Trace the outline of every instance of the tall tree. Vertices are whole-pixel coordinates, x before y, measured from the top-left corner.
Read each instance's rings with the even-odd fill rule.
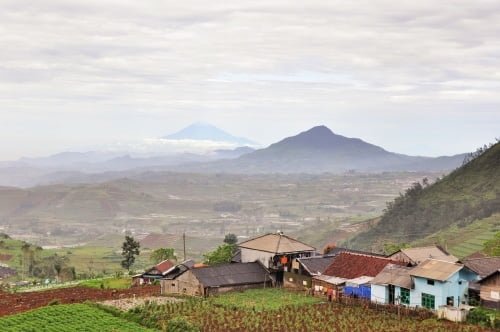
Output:
[[[173,248],[162,248],[155,250],[150,254],[150,258],[153,263],[156,264],[160,262],[168,259],[172,259],[176,260],[176,256]]]
[[[230,233],[226,235],[223,241],[225,243],[230,245],[234,245],[236,244],[238,240],[236,235],[232,233]]]
[[[236,250],[236,246],[235,245],[227,244],[222,244],[213,251],[208,253],[204,255],[204,263],[209,265],[213,265],[225,263],[230,263],[233,256]]]
[[[122,255],[124,258],[121,262],[121,266],[126,269],[130,272],[130,267],[134,264],[136,256],[140,254],[140,243],[131,236],[126,235],[125,240],[122,245]]]

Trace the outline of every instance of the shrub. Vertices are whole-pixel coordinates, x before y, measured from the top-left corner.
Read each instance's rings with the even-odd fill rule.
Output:
[[[500,315],[496,311],[484,308],[479,307],[474,309],[468,314],[467,318],[467,322],[474,324],[476,324],[487,327],[494,327],[496,328],[500,327]]]
[[[169,332],[197,332],[201,331],[199,327],[191,323],[184,318],[182,317],[176,317],[170,320],[169,320],[166,326],[166,331]]]

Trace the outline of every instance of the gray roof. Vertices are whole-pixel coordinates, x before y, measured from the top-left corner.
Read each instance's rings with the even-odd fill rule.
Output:
[[[322,274],[331,263],[335,257],[336,256],[317,256],[313,257],[303,258],[298,258],[297,260],[311,276],[315,275]]]
[[[387,264],[384,268],[371,282],[371,284],[384,285],[393,285],[409,289],[413,288],[412,285],[412,280],[409,272],[412,268],[397,265],[393,264]]]
[[[476,273],[482,278],[483,278],[494,272],[500,268],[500,257],[484,257],[482,258],[475,258],[465,259],[463,262],[466,267]]]
[[[197,268],[191,270],[194,275],[204,287],[212,287],[235,286],[239,285],[263,283],[266,281],[270,281],[269,273],[261,264],[257,262],[251,263],[233,263]]]
[[[189,260],[184,261],[181,263],[174,266],[168,270],[163,273],[163,278],[171,280],[176,278],[188,270],[193,268],[194,264],[193,260],[189,259]]]

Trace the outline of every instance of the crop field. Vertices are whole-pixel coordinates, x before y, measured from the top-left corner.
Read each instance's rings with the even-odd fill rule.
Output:
[[[87,301],[100,301],[131,297],[141,297],[146,296],[159,295],[160,291],[159,286],[147,286],[120,290],[112,289],[101,289],[85,287],[78,287],[62,288],[36,292],[10,293],[0,292],[0,316],[8,315],[22,312],[45,306],[51,302],[56,300],[62,304],[81,303]]]
[[[300,332],[311,331],[341,331],[352,332],[389,331],[426,332],[433,331],[482,332],[490,330],[481,327],[454,323],[432,319],[422,319],[406,317],[399,319],[396,314],[376,310],[361,306],[350,306],[334,303],[319,303],[311,304],[298,297],[291,301],[292,305],[282,306],[276,309],[268,309],[276,306],[261,306],[265,310],[256,310],[251,304],[255,304],[275,301],[276,290],[265,290],[258,292],[241,293],[237,295],[227,294],[205,300],[197,299],[192,299],[182,302],[161,305],[150,303],[133,309],[125,314],[136,316],[135,320],[148,327],[163,330],[172,319],[182,320],[202,331],[292,331]]]
[[[272,288],[270,289],[253,289],[242,292],[235,292],[226,294],[213,298],[213,304],[223,306],[228,308],[249,309],[258,311],[269,310],[273,310],[292,305],[299,305],[314,304],[320,302],[320,299],[298,293],[285,291],[280,289]]]
[[[5,332],[32,332],[87,331],[106,332],[116,331],[131,332],[152,331],[135,323],[130,322],[114,316],[99,309],[85,304],[73,304],[71,305],[54,305],[24,313],[11,316],[0,319],[0,331]]]

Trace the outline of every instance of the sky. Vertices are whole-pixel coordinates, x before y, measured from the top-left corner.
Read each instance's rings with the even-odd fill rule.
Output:
[[[81,1],[57,0],[0,0],[0,160],[30,156],[40,156],[62,151],[87,149],[154,139],[176,131],[196,121],[209,122],[235,135],[248,137],[264,146],[317,125],[327,125],[333,132],[350,137],[357,137],[395,152],[417,155],[448,155],[470,151],[500,136],[500,2],[479,0],[403,1],[366,0],[336,1],[253,0],[249,1],[214,0],[210,1],[92,0]]]

